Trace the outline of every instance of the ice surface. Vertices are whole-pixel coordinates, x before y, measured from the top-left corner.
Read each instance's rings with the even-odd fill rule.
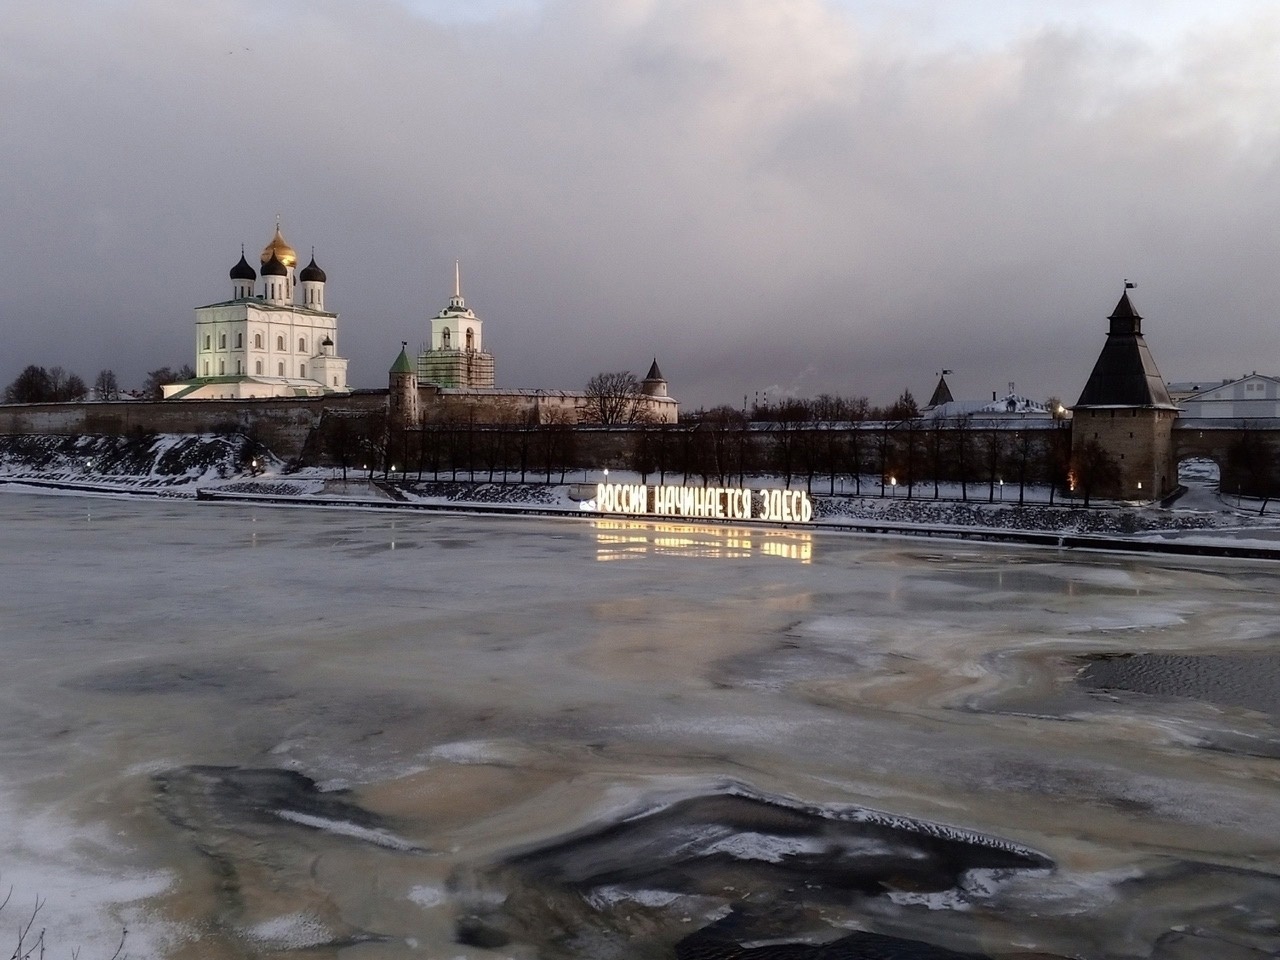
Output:
[[[1269,565],[928,545],[805,533],[806,559],[741,545],[741,532],[702,527],[684,534],[642,523],[398,514],[34,495],[0,489],[0,719],[8,733],[0,744],[0,882],[44,899],[52,943],[108,957],[126,920],[131,956],[165,956],[196,930],[232,955],[307,946],[323,955],[350,930],[423,945],[424,955],[457,957],[449,917],[466,907],[452,884],[522,849],[731,780],[826,810],[874,807],[884,816],[947,824],[948,837],[986,836],[1051,855],[1063,871],[1004,884],[975,874],[956,895],[905,890],[831,908],[831,922],[919,923],[919,935],[955,933],[963,904],[980,898],[991,942],[1037,941],[1104,958],[1084,920],[1142,956],[1174,922],[1215,930],[1235,902],[1266,902],[1263,874],[1280,873],[1280,797],[1265,753],[1280,737],[1266,716],[1212,714],[1212,704],[1134,705],[1091,697],[1072,682],[1083,661],[1097,653],[1242,654],[1273,649],[1280,612]],[[368,820],[305,806],[193,803],[166,819],[166,772],[198,768],[298,770]],[[806,852],[809,841],[759,826],[716,838],[725,870],[774,865]],[[681,912],[652,883],[627,886],[658,925]],[[548,910],[546,899],[503,886],[473,892],[484,902]],[[578,896],[554,905],[592,930],[596,908]],[[254,908],[248,921],[218,895],[223,877]],[[1208,861],[1239,879],[1196,886],[1194,868]],[[611,563],[621,535],[645,544],[627,563]],[[987,711],[982,704],[1017,694],[1018,712]],[[1190,864],[1174,881],[1152,871],[1153,864]],[[1204,749],[1207,741],[1253,744],[1252,752]]]

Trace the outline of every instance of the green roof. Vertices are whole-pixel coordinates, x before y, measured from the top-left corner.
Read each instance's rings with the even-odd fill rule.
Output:
[[[395,374],[414,373],[414,367],[408,356],[403,346],[401,351],[390,369],[390,373]]]

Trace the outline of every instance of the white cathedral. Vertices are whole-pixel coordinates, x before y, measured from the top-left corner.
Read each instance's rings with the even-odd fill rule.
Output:
[[[285,241],[277,221],[275,235],[260,254],[260,270],[256,273],[243,254],[230,272],[232,299],[196,308],[196,376],[189,380],[162,386],[165,399],[234,399],[317,396],[328,393],[348,393],[347,360],[337,355],[337,314],[325,311],[324,294],[327,277],[312,257],[308,265],[296,272],[297,252]]]

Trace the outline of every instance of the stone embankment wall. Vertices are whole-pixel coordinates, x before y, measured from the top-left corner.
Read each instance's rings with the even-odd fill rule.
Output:
[[[283,460],[299,457],[309,437],[325,413],[365,415],[385,410],[386,390],[372,390],[325,397],[241,400],[151,401],[120,401],[0,405],[0,434],[85,435],[128,435],[132,433],[198,433],[236,431],[254,435]]]

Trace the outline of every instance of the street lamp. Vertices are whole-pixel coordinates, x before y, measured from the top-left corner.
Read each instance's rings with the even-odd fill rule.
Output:
[[[998,480],[1000,491],[1000,501],[1003,502],[1003,493],[1004,481],[1002,478]]]
[[[608,468],[604,468],[603,471],[604,483],[607,484],[608,482],[608,478],[609,472]]]
[[[890,479],[891,495],[891,499],[896,496],[896,492],[897,480],[895,476],[891,476]]]

